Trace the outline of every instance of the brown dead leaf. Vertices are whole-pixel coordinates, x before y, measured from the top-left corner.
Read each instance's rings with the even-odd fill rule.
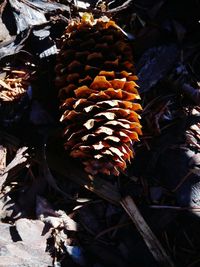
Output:
[[[54,228],[59,228],[57,227],[64,228],[69,231],[77,231],[77,223],[67,215],[64,211],[60,210],[57,211],[52,209],[50,205],[47,201],[47,200],[42,197],[38,196],[37,197],[36,201],[37,203],[36,208],[37,216],[44,222],[49,224]]]
[[[16,266],[20,267],[27,266],[34,267],[39,266],[43,267],[48,266],[52,266],[52,259],[48,251],[46,251],[47,245],[47,239],[49,235],[48,231],[45,235],[43,232],[45,225],[44,223],[38,220],[21,219],[16,221],[16,227],[12,225],[6,224],[0,224],[1,235],[0,240],[0,267],[11,267]]]
[[[15,156],[15,157],[10,163],[4,170],[4,171],[0,176],[0,189],[1,191],[2,187],[7,179],[9,176],[9,178],[13,176],[18,170],[20,168],[26,166],[28,159],[28,155],[27,151],[28,149],[27,147],[23,147],[19,149],[18,150]]]

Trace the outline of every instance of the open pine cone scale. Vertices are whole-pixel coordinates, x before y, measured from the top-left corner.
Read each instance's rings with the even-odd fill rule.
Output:
[[[15,56],[6,57],[1,60],[0,71],[0,122],[5,126],[11,126],[13,122],[18,123],[25,115],[26,111],[30,104],[28,92],[31,87],[32,82],[35,76],[35,65],[25,57],[23,53],[20,53]]]
[[[56,66],[56,85],[59,90],[59,95],[62,113],[61,120],[66,126],[64,131],[65,149],[69,151],[71,156],[75,158],[80,158],[85,166],[85,171],[93,175],[101,173],[108,175],[117,175],[127,167],[127,163],[134,156],[133,147],[133,143],[139,140],[138,135],[142,135],[138,111],[142,109],[139,103],[134,101],[140,99],[137,89],[136,79],[138,78],[134,75],[134,68],[132,52],[131,48],[125,39],[123,34],[115,22],[104,17],[99,19],[94,20],[90,14],[84,14],[80,21],[72,21],[67,28],[62,41],[62,46],[58,58],[58,62]]]

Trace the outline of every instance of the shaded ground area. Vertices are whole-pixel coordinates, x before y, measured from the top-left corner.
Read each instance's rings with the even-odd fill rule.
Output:
[[[103,267],[120,266],[152,267],[161,266],[200,267],[200,241],[199,237],[200,191],[200,61],[200,5],[198,1],[167,1],[163,0],[149,1],[145,0],[125,1],[66,1],[54,2],[18,0],[0,1],[0,87],[6,86],[1,81],[6,77],[12,80],[10,86],[21,86],[15,75],[26,75],[25,84],[27,92],[23,97],[11,103],[6,102],[7,98],[12,99],[14,92],[8,95],[1,91],[0,98],[0,266],[71,266]],[[111,177],[97,177],[93,182],[88,178],[79,162],[71,159],[63,150],[62,139],[62,127],[59,122],[60,112],[58,106],[57,93],[54,85],[55,75],[54,69],[61,36],[70,19],[79,15],[83,11],[91,12],[98,17],[103,15],[112,16],[121,28],[133,49],[136,71],[139,78],[139,91],[141,96],[143,135],[140,142],[135,146],[136,156],[126,171],[117,178]]]

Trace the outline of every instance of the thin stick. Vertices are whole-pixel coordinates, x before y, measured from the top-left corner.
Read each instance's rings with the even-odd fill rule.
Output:
[[[4,148],[1,144],[0,146],[0,173],[1,173],[5,170],[6,166],[6,160],[7,150],[5,146]]]
[[[155,209],[170,209],[175,210],[186,211],[184,210],[193,211],[200,212],[200,206],[188,207],[171,206],[168,205],[151,205],[148,207]]]
[[[156,237],[149,227],[140,213],[132,198],[130,196],[126,196],[125,198],[120,201],[120,202],[122,206],[134,223],[135,226],[142,236],[149,250],[153,256],[156,261],[158,262],[160,266],[165,267],[175,267],[174,263],[173,263]]]

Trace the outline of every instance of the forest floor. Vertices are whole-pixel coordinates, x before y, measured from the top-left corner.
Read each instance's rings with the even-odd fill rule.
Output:
[[[68,266],[73,267],[83,266],[92,267],[154,267],[159,266],[200,267],[200,39],[200,2],[195,0],[185,1],[178,0],[170,1],[162,0],[106,1],[71,1],[63,0],[59,2],[39,0],[0,0],[0,88],[7,68],[28,68],[33,81],[20,101],[6,105],[0,96],[0,267]],[[64,151],[60,134],[62,130],[59,120],[60,114],[55,86],[55,67],[60,38],[70,19],[75,18],[84,11],[91,12],[97,17],[105,15],[114,19],[124,32],[133,50],[142,108],[141,119],[143,134],[135,147],[136,156],[126,171],[116,178],[97,177],[93,182],[88,178],[79,162],[68,157]]]

